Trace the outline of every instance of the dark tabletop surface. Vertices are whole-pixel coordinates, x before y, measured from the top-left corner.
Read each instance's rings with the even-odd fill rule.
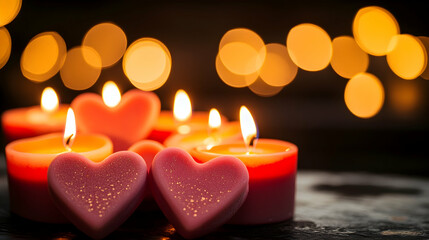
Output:
[[[384,175],[365,173],[331,173],[319,171],[299,171],[297,181],[296,210],[294,220],[275,224],[252,226],[224,226],[217,231],[204,237],[204,239],[353,239],[429,239],[429,179],[392,175]],[[86,239],[85,235],[81,233],[73,225],[59,225],[38,223],[26,220],[10,213],[4,157],[2,155],[0,163],[0,239]],[[107,239],[181,239],[160,212],[137,212],[117,230],[107,237]]]

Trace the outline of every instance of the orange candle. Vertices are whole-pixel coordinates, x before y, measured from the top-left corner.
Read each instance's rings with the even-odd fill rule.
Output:
[[[152,140],[141,140],[131,146],[128,150],[134,152],[138,154],[143,158],[146,163],[148,174],[152,166],[152,162],[156,154],[165,148],[162,144],[156,141]],[[150,211],[157,210],[158,207],[149,188],[150,187],[146,187],[143,200],[138,209],[145,211]]]
[[[76,112],[76,120],[79,132],[88,133],[96,133],[105,135],[109,137],[113,143],[115,152],[128,149],[134,143],[147,137],[155,124],[160,111],[160,101],[157,95],[152,92],[146,92],[136,89],[131,90],[125,93],[122,98],[118,88],[113,82],[109,81],[104,85],[102,96],[92,93],[85,93],[80,95],[73,100],[71,105]]]
[[[7,110],[2,115],[2,127],[7,139],[10,141],[23,138],[31,137],[54,132],[59,132],[63,130],[66,119],[66,116],[68,105],[59,105],[59,101],[56,93],[52,88],[48,87],[43,91],[41,99],[41,106],[36,106]]]
[[[216,109],[211,109],[209,116],[208,123],[206,123],[206,129],[204,129],[193,131],[188,134],[181,134],[177,133],[168,137],[164,142],[165,147],[179,147],[187,151],[199,146],[204,146],[208,148],[218,145],[222,143],[226,143],[242,139],[241,138],[241,134],[239,122],[230,122],[222,124],[221,117],[219,113]]]
[[[243,124],[243,119],[240,113],[240,118],[243,135],[245,142],[237,142],[215,146],[209,149],[203,147],[195,148],[190,152],[196,161],[201,162],[205,162],[217,157],[225,155],[230,155],[239,158],[247,167],[249,174],[249,192],[246,200],[239,210],[229,222],[233,224],[263,224],[283,221],[292,218],[294,213],[295,185],[298,149],[294,144],[285,141],[270,139],[263,139],[255,140],[257,134],[256,126],[252,127],[248,132],[245,127],[246,123]],[[254,146],[250,146],[252,141]]]
[[[163,143],[170,136],[177,133],[182,134],[187,134],[193,131],[203,130],[207,130],[207,123],[209,119],[209,113],[204,111],[192,111],[192,107],[191,102],[187,93],[183,90],[178,90],[175,96],[173,111],[161,111],[157,122],[148,137],[150,139]],[[226,122],[228,120],[223,116],[221,116],[222,120]]]
[[[101,161],[111,154],[113,149],[111,141],[106,137],[102,135],[92,134],[80,134],[76,136],[74,127],[66,128],[65,134],[59,133],[53,133],[35,137],[17,140],[10,143],[6,146],[6,157],[9,186],[10,205],[11,211],[22,217],[36,221],[54,223],[69,222],[58,210],[55,206],[50,197],[47,183],[47,170],[52,160],[59,154],[70,151],[79,153],[96,162]],[[68,121],[74,121],[71,113],[69,119]]]

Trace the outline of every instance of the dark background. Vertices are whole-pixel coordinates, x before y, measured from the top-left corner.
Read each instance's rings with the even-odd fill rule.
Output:
[[[299,169],[320,169],[336,171],[365,171],[425,176],[429,175],[429,155],[428,151],[429,123],[428,99],[426,95],[429,91],[429,81],[420,78],[410,81],[400,79],[391,72],[384,57],[370,56],[369,72],[375,74],[384,85],[386,96],[383,108],[375,117],[368,119],[357,118],[346,108],[343,95],[347,80],[337,75],[330,66],[319,72],[299,71],[294,81],[275,96],[266,98],[255,95],[248,88],[239,89],[229,87],[220,80],[216,73],[215,62],[219,42],[224,33],[233,28],[240,27],[250,28],[261,36],[266,43],[275,42],[285,44],[287,34],[293,26],[306,22],[317,24],[326,30],[332,38],[342,35],[352,35],[352,22],[355,14],[362,7],[373,5],[385,8],[395,16],[402,32],[418,36],[429,36],[429,27],[428,9],[425,1],[220,1],[141,1],[135,0],[123,1],[101,0],[85,1],[24,1],[21,10],[15,20],[6,26],[12,36],[12,52],[9,61],[0,71],[1,100],[0,110],[39,104],[41,91],[48,86],[53,86],[59,94],[61,103],[70,103],[81,91],[68,90],[62,83],[59,74],[44,83],[34,83],[24,78],[20,70],[19,61],[23,50],[31,38],[44,31],[56,31],[65,39],[68,49],[80,44],[84,35],[92,26],[105,21],[114,22],[124,30],[128,38],[128,45],[140,37],[153,37],[163,42],[170,50],[173,63],[170,77],[164,86],[155,91],[160,97],[163,109],[172,109],[174,93],[182,87],[190,95],[194,110],[208,111],[211,107],[216,107],[231,120],[237,120],[240,105],[247,105],[256,119],[260,130],[260,138],[276,138],[293,142],[299,146]],[[396,86],[410,86],[417,89],[418,104],[409,111],[398,111],[391,99],[392,89]],[[100,92],[105,81],[114,80],[123,92],[132,87],[122,72],[121,61],[111,67],[103,70],[97,84],[85,91]],[[2,146],[6,142],[2,134]]]

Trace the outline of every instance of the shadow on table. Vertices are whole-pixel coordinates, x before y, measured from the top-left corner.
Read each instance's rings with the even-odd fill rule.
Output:
[[[71,224],[49,224],[30,221],[8,212],[2,214],[0,221],[0,233],[8,239],[60,239],[64,240],[69,239],[90,239]],[[160,212],[136,212],[118,229],[109,235],[106,239],[183,239],[168,222]],[[307,221],[296,222],[294,221],[286,221],[279,223],[253,226],[251,227],[247,226],[225,225],[213,233],[205,236],[201,239],[283,239],[294,238],[294,229],[298,228],[315,227],[314,223]]]

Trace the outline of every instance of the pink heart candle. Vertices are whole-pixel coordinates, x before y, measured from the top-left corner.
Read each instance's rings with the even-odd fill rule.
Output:
[[[151,92],[146,92],[135,89],[125,93],[117,105],[110,107],[103,102],[101,96],[93,93],[84,93],[75,98],[71,104],[76,114],[76,120],[78,131],[89,133],[99,133],[107,136],[112,140],[114,147],[114,151],[126,150],[134,143],[148,136],[156,122],[160,111],[160,101],[156,94]]]
[[[159,206],[165,215],[175,228],[180,235],[186,238],[196,238],[211,232],[229,220],[241,206],[247,196],[249,175],[245,166],[241,161],[234,157],[228,156],[223,156],[203,164],[196,163],[189,154],[182,149],[171,147],[163,150],[155,156],[150,174],[150,183],[152,192]]]
[[[231,219],[228,223],[235,224],[265,224],[278,222],[290,219],[294,216],[295,196],[295,183],[297,167],[298,150],[297,146],[292,143],[284,141],[272,139],[256,139],[257,133],[256,125],[248,109],[243,106],[240,110],[240,121],[244,142],[240,141],[218,145],[211,148],[199,147],[192,149],[190,153],[197,162],[209,162],[221,156],[227,155],[236,157],[242,161],[247,167],[249,174],[249,191],[245,202],[240,209]],[[252,146],[249,145],[253,142]]]
[[[78,228],[89,236],[98,239],[106,236],[122,224],[134,211],[140,203],[143,197],[147,174],[147,169],[145,161],[136,153],[127,151],[121,151],[111,155],[101,162],[97,163],[91,161],[82,155],[74,153],[65,153],[60,155],[53,160],[48,170],[48,183],[51,196],[58,207],[69,220]]]

